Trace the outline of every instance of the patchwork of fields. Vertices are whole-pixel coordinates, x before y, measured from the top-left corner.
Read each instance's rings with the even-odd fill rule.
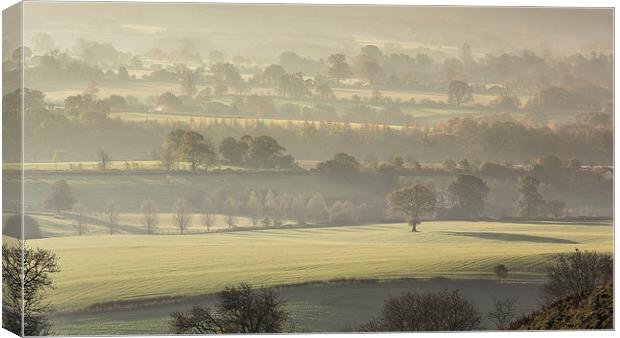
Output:
[[[545,265],[556,253],[580,250],[612,251],[613,227],[609,224],[532,224],[477,222],[423,222],[420,233],[410,233],[407,224],[378,224],[342,227],[262,230],[188,235],[107,235],[76,237],[62,237],[31,240],[30,245],[53,250],[60,258],[61,272],[55,276],[56,288],[50,292],[49,299],[58,311],[79,310],[107,303],[128,302],[165,297],[193,296],[217,292],[227,285],[244,281],[261,286],[270,286],[345,278],[390,280],[408,277],[420,278],[443,277],[466,279],[491,279],[493,265],[504,264],[509,268],[511,280],[538,281],[544,279]]]

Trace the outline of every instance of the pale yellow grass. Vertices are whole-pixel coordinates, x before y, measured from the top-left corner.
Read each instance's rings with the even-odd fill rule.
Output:
[[[77,309],[98,303],[211,293],[220,290],[226,285],[243,281],[263,286],[342,278],[367,278],[390,279],[406,277],[420,277],[493,278],[492,267],[504,263],[510,271],[510,279],[542,280],[546,266],[556,253],[580,250],[612,251],[613,228],[609,225],[563,224],[528,224],[481,222],[423,222],[418,233],[411,233],[406,224],[380,224],[360,226],[320,228],[282,229],[187,235],[133,235],[66,237],[32,240],[29,244],[52,250],[60,257],[61,272],[54,276],[56,287],[49,296],[50,302],[60,310]]]

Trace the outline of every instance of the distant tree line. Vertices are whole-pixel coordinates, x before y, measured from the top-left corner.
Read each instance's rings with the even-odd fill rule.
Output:
[[[110,107],[109,102],[118,99],[99,99],[91,87],[88,92],[68,99],[66,108],[73,112],[67,116],[51,112],[42,92],[28,89],[24,90],[26,141],[31,145],[29,155],[38,158],[51,158],[53,154],[62,151],[69,157],[92,158],[98,149],[104,149],[120,158],[143,158],[161,145],[161,136],[177,129],[188,129],[210,137],[216,143],[229,136],[241,137],[245,135],[267,135],[286,145],[287,150],[299,158],[325,159],[336,144],[342,151],[361,158],[372,155],[384,158],[398,153],[406,157],[414,153],[419,161],[442,161],[447,158],[464,157],[484,160],[522,162],[531,158],[552,154],[562,158],[578,158],[586,163],[593,162],[603,164],[611,164],[611,142],[613,133],[610,114],[594,113],[577,115],[575,122],[559,125],[551,129],[546,126],[537,126],[518,121],[508,116],[499,116],[483,118],[454,118],[437,123],[432,129],[424,125],[408,127],[400,130],[368,124],[356,129],[346,124],[331,124],[327,122],[308,122],[300,124],[268,125],[259,121],[250,121],[246,123],[228,124],[223,121],[208,123],[193,119],[187,124],[149,121],[147,112],[143,122],[125,122],[109,117]],[[10,145],[17,137],[21,96],[20,90],[3,96],[4,120],[6,125],[4,139],[7,143],[6,158],[19,158],[15,147]],[[248,107],[260,108],[260,104],[251,103]],[[318,108],[329,114],[329,109]],[[80,138],[79,144],[73,141]]]

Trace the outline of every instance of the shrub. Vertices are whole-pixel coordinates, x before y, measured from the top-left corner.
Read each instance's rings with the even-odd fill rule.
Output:
[[[501,264],[499,264],[493,268],[493,271],[497,278],[501,280],[507,279],[509,270],[508,269],[505,265]]]
[[[392,331],[467,331],[477,329],[481,321],[481,316],[472,302],[462,297],[458,290],[421,293],[406,293],[400,297],[392,298],[386,301],[379,317],[362,326],[361,331],[373,332]]]
[[[17,239],[22,239],[22,229],[21,230],[22,219],[21,214],[9,216],[4,222],[3,234]],[[40,227],[37,221],[30,216],[26,215],[23,217],[24,225],[24,234],[23,232],[24,238],[23,239],[35,239],[43,237],[40,230]]]
[[[226,288],[218,294],[220,301],[213,310],[208,307],[202,307],[196,306],[187,313],[176,312],[172,313],[171,329],[173,333],[182,334],[236,333],[276,333],[283,332],[289,314],[284,309],[284,303],[274,289],[254,289],[247,284],[242,283],[238,286],[231,286]]]
[[[577,249],[571,254],[563,254],[556,257],[555,263],[548,268],[548,281],[544,287],[545,296],[549,300],[553,300],[573,295],[577,295],[589,292],[599,285],[601,285],[613,279],[613,258],[609,255],[586,251],[582,252]]]

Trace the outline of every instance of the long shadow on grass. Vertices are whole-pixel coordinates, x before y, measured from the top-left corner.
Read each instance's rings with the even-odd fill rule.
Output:
[[[488,240],[507,241],[516,241],[525,242],[544,243],[569,244],[577,244],[579,243],[574,241],[558,238],[527,235],[506,233],[486,232],[446,232],[447,234],[455,236],[472,237],[484,239]]]

